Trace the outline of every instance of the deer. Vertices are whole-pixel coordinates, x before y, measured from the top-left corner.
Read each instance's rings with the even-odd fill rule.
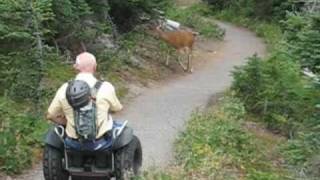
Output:
[[[169,31],[167,32],[162,30],[162,24],[160,23],[157,27],[156,25],[155,32],[157,33],[158,37],[165,41],[168,45],[174,47],[179,54],[188,54],[187,55],[187,68],[181,61],[181,56],[179,55],[178,58],[178,62],[183,69],[185,71],[191,73],[193,72],[192,59],[192,52],[195,39],[198,34],[198,33],[187,30],[180,30]],[[169,64],[169,58],[167,55],[166,62],[167,67]]]

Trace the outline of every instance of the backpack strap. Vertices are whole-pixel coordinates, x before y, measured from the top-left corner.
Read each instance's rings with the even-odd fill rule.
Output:
[[[94,86],[91,93],[93,99],[95,100],[96,98],[96,96],[99,90],[103,83],[103,81],[98,80]]]
[[[99,90],[101,86],[103,83],[103,81],[98,80],[94,86],[95,89],[98,90]]]

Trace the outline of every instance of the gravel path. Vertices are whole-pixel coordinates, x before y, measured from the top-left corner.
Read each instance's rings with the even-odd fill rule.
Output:
[[[244,64],[246,58],[256,53],[263,55],[265,51],[264,43],[252,33],[245,29],[224,23],[219,23],[220,26],[226,29],[226,34],[225,41],[216,53],[209,53],[195,57],[195,61],[200,58],[205,58],[208,60],[204,66],[195,69],[194,73],[165,82],[157,85],[144,91],[141,95],[131,101],[124,110],[118,117],[129,120],[129,126],[133,127],[137,136],[139,137],[142,143],[144,156],[144,168],[148,168],[153,166],[162,167],[168,165],[173,158],[173,143],[177,136],[179,131],[183,130],[184,123],[195,109],[205,107],[209,100],[213,95],[222,91],[229,87],[231,82],[230,72],[234,66]],[[20,180],[43,180],[41,165],[23,176],[13,179]]]

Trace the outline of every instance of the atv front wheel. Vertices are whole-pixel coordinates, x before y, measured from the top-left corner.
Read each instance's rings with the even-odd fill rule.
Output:
[[[129,180],[138,175],[142,164],[142,151],[141,144],[139,140],[136,136],[133,136],[133,138],[131,142],[127,145],[120,149],[115,152],[115,172],[116,180]]]
[[[59,151],[59,150],[48,145],[45,145],[45,147],[43,157],[43,172],[45,179],[46,180],[67,180],[69,179],[69,175],[68,172],[64,170],[62,162],[63,157],[63,153]]]

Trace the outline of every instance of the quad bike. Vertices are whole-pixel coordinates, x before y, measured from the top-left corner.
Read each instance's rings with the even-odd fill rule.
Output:
[[[68,180],[71,176],[73,180],[80,180],[94,177],[94,179],[104,179],[104,180],[115,177],[118,180],[125,180],[130,179],[139,174],[139,171],[142,165],[142,151],[139,139],[133,134],[133,130],[125,125],[128,123],[125,123],[114,122],[113,129],[108,133],[109,135],[97,140],[93,142],[81,142],[77,140],[66,137],[64,126],[57,126],[48,131],[45,141],[45,145],[43,159],[43,171],[45,180]]]

